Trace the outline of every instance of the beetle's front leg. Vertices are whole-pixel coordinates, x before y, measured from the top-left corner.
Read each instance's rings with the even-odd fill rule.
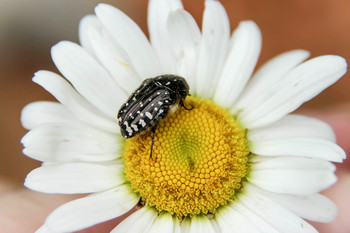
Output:
[[[152,136],[152,141],[151,145],[150,158],[152,158],[152,154],[153,150],[154,140],[155,136],[156,126],[154,126],[151,128]]]
[[[180,100],[180,104],[184,109],[189,110],[191,110],[195,107],[192,105],[190,105],[190,108],[188,108],[184,105],[182,97]]]

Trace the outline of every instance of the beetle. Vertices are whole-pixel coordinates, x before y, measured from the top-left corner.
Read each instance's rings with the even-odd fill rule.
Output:
[[[189,95],[189,86],[184,78],[176,75],[166,74],[167,75],[162,75],[152,78],[145,79],[141,84],[130,96],[124,104],[120,108],[117,116],[122,136],[127,139],[133,137],[138,134],[150,129],[152,133],[152,139],[150,157],[152,157],[153,146],[156,128],[160,121],[166,116],[169,111],[174,111],[179,105],[188,110],[194,109],[192,105],[189,109],[184,104],[185,97]]]

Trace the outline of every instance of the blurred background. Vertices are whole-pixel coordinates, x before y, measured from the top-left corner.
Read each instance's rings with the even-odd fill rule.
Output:
[[[40,87],[30,81],[35,71],[41,69],[57,71],[50,58],[50,47],[62,40],[67,40],[78,42],[78,27],[79,21],[85,14],[93,14],[94,6],[99,2],[95,0],[0,0],[0,105],[1,109],[0,120],[0,177],[6,177],[15,183],[22,184],[27,173],[41,164],[24,156],[22,152],[21,137],[27,132],[22,127],[20,121],[21,109],[28,103],[39,100],[55,100]],[[232,31],[241,20],[251,19],[255,21],[261,29],[263,37],[263,46],[258,66],[272,57],[285,51],[299,48],[309,50],[312,57],[327,54],[337,54],[350,61],[350,0],[292,0],[288,1],[268,0],[221,0],[230,18]],[[349,106],[350,102],[350,74],[346,74],[341,80],[329,88],[320,95],[304,105],[297,111],[308,112],[324,109],[337,105]],[[147,1],[143,0],[113,1],[103,1],[116,6],[132,18],[143,30],[147,35]],[[204,7],[204,0],[183,0],[184,6],[195,18],[200,26]],[[340,144],[349,152],[349,144],[342,140]]]

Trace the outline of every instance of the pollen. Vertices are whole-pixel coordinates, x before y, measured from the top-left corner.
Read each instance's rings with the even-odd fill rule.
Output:
[[[123,152],[123,159],[125,167],[125,175],[133,190],[138,193],[147,205],[155,207],[159,212],[166,211],[179,217],[190,216],[202,213],[207,214],[214,213],[220,207],[234,200],[237,193],[242,187],[242,183],[247,172],[249,151],[247,147],[246,130],[241,127],[235,118],[225,109],[211,101],[189,96],[186,100],[185,106],[193,106],[193,110],[187,110],[182,107],[177,108],[175,112],[170,114],[161,121],[157,127],[154,142],[152,157],[150,157],[150,151],[153,134],[149,131],[126,140]]]

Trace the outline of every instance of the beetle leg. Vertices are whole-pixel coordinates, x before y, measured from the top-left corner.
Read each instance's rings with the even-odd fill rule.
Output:
[[[189,105],[192,107],[188,108],[186,107],[183,102],[183,101],[182,97],[180,100],[180,104],[184,109],[189,110],[191,110],[195,107],[193,105]]]
[[[153,132],[152,137],[152,141],[151,145],[150,158],[152,158],[152,154],[153,150],[154,140],[155,136],[156,126],[153,126],[151,129],[152,134]]]

